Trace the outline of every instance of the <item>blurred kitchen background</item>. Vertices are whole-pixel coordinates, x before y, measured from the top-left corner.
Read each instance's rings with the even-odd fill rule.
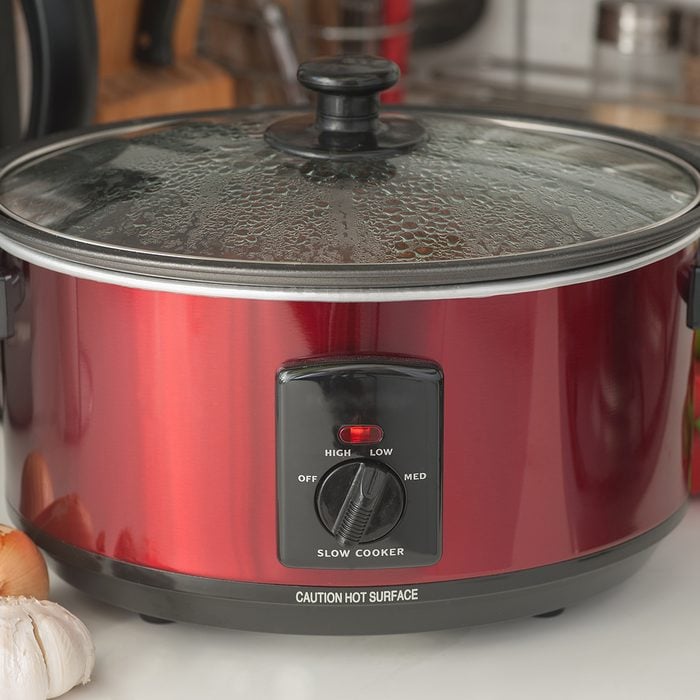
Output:
[[[683,138],[700,138],[700,0],[684,0],[681,4],[650,0],[15,0],[0,0],[0,78],[5,98],[0,104],[0,144],[95,122],[101,123],[159,114],[263,104],[303,104],[308,98],[294,80],[297,62],[313,56],[346,53],[378,53],[399,62],[404,73],[400,85],[385,96],[385,101],[486,108],[595,120]]]

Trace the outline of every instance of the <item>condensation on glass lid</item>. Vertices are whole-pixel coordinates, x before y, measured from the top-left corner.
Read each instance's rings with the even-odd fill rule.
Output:
[[[286,112],[258,112],[197,121],[183,121],[94,137],[29,161],[10,171],[0,182],[0,204],[13,215],[32,224],[80,240],[126,249],[201,259],[275,263],[350,264],[472,260],[559,249],[576,244],[610,238],[667,220],[691,204],[698,192],[692,173],[664,156],[581,132],[577,134],[515,126],[457,114],[417,113],[429,133],[429,142],[411,153],[386,160],[352,162],[308,161],[275,151],[261,138],[267,125]]]

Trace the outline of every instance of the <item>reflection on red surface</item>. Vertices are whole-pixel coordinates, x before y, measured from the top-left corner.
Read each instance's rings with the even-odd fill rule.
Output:
[[[692,399],[690,407],[691,417],[691,433],[692,437],[691,448],[692,461],[691,476],[691,493],[696,496],[700,495],[700,344],[699,340],[700,336],[696,334],[695,357],[693,364],[693,390]]]
[[[321,585],[370,585],[455,579],[534,567],[591,553],[652,528],[680,508],[688,491],[682,439],[693,336],[684,323],[684,303],[675,281],[692,260],[692,249],[621,277],[559,289],[482,299],[356,304],[231,300],[149,292],[73,279],[32,267],[32,376],[25,379],[35,408],[30,428],[7,428],[8,494],[13,506],[20,502],[22,461],[31,448],[44,454],[57,501],[34,519],[35,524],[63,540],[130,561],[191,574],[248,581]],[[423,568],[351,571],[293,569],[282,566],[277,559],[275,455],[275,376],[285,362],[324,356],[392,356],[424,358],[440,364],[444,373],[443,557],[437,564]],[[9,362],[6,373],[20,369]],[[88,385],[90,401],[81,400]]]
[[[23,465],[21,477],[20,512],[29,520],[33,520],[54,501],[54,492],[49,468],[43,456],[38,451],[32,451],[27,457]]]
[[[139,555],[139,549],[135,543],[132,535],[128,529],[124,529],[118,535],[113,552],[113,557],[120,560],[131,561],[137,560]]]
[[[95,541],[94,530],[91,516],[78,494],[69,494],[56,500],[35,517],[31,519],[34,525],[56,539],[87,549],[93,549]]]
[[[565,471],[568,508],[576,523],[577,546],[584,550],[596,545],[614,526],[636,531],[644,526],[646,516],[641,504],[658,475],[658,463],[667,463],[671,454],[679,461],[678,449],[683,447],[685,396],[674,399],[674,382],[687,381],[690,351],[684,313],[668,290],[675,287],[677,274],[670,266],[656,265],[651,268],[561,292],[560,361],[563,420],[566,426],[563,459],[570,468]],[[678,426],[676,435],[669,435],[658,427],[668,425],[669,421]],[[654,485],[654,490],[672,489],[673,481]]]

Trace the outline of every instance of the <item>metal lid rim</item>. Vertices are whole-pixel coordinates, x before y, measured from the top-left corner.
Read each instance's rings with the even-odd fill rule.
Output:
[[[479,298],[537,291],[591,282],[627,273],[660,261],[696,243],[700,236],[700,225],[685,236],[665,246],[637,256],[577,270],[503,280],[463,284],[450,284],[416,287],[372,288],[314,288],[254,286],[208,283],[131,274],[69,262],[22,247],[0,233],[0,245],[9,253],[30,264],[81,279],[148,291],[176,293],[207,297],[258,300],[304,301],[341,303],[410,301]]]

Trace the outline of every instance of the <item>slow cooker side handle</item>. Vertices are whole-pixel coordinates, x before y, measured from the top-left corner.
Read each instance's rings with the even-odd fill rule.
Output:
[[[22,271],[12,263],[4,254],[0,260],[0,341],[14,336],[14,325],[16,312],[24,301],[25,290],[24,277]]]
[[[687,326],[694,330],[700,330],[700,251],[699,251],[694,265],[691,269],[690,274],[688,290],[687,311]]]

